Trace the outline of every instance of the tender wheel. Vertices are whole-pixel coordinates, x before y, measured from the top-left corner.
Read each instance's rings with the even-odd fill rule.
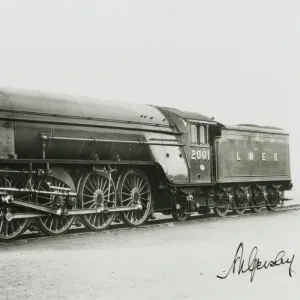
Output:
[[[224,207],[217,207],[219,206],[214,207],[214,212],[216,216],[222,217],[222,218],[226,216],[229,210],[230,205],[228,204],[224,205],[222,206]]]
[[[277,206],[278,206],[278,204],[275,204],[271,205],[267,205],[266,207],[268,211],[275,211]]]
[[[272,200],[268,200],[266,207],[268,211],[275,211],[277,206],[278,206],[279,202],[277,199],[270,199]]]
[[[253,200],[252,203],[253,207],[252,205],[251,210],[252,211],[255,213],[261,213],[263,209],[263,205],[266,203],[262,200],[262,201]]]
[[[173,219],[177,222],[183,222],[187,220],[188,219],[188,215],[180,211],[172,211],[171,216],[172,214]]]
[[[48,216],[42,217],[36,219],[36,223],[39,228],[44,234],[51,235],[57,235],[65,233],[71,226],[74,220],[74,216],[58,216],[50,214]],[[52,172],[53,175],[47,184],[44,180],[39,182],[37,186],[37,189],[42,191],[65,192],[64,188],[70,188],[73,193],[75,190],[75,186],[71,177],[65,170],[61,169],[53,169]],[[64,205],[66,200],[66,196],[49,195],[37,194],[36,199],[36,203],[43,206],[50,208],[58,208]],[[54,186],[58,188],[50,188],[50,186]],[[54,175],[57,174],[57,176]]]
[[[132,206],[140,205],[141,209],[137,210],[127,211],[121,213],[121,217],[125,223],[129,225],[134,227],[139,226],[146,222],[152,209],[151,187],[147,177],[145,173],[140,170],[136,169],[129,169],[120,179],[118,186],[118,193],[120,205],[125,207]]]
[[[243,202],[241,203],[235,203],[235,205],[234,212],[239,215],[243,215],[245,212],[248,206],[247,202]]]
[[[95,173],[91,172],[84,175],[80,183],[78,194],[78,206],[82,209],[111,208],[116,206],[116,200],[115,185],[113,181],[107,174],[100,172]],[[82,221],[86,227],[90,229],[95,231],[104,229],[108,227],[114,219],[115,215],[114,213],[110,213],[102,212],[103,213],[91,214],[87,214],[82,216]]]
[[[252,200],[251,202],[253,207],[251,207],[251,210],[256,213],[261,213],[265,206],[268,198],[268,195],[265,186],[258,186],[257,188],[253,190],[252,196]]]
[[[25,209],[22,207],[18,207],[8,204],[3,204],[0,208],[0,240],[11,240],[15,239],[19,236],[26,230],[29,220],[25,218],[23,219],[13,219],[9,220],[11,215],[15,213],[24,213]],[[0,178],[0,187],[14,187],[21,188],[25,185],[7,176],[3,175]],[[17,193],[13,196],[15,200],[24,201],[29,201],[29,194],[21,193]]]

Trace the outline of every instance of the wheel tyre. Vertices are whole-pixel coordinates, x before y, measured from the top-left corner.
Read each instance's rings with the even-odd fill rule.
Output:
[[[238,215],[243,215],[245,213],[246,209],[240,209],[236,208],[235,210],[234,208],[234,212]]]
[[[172,214],[173,219],[177,222],[183,222],[187,220],[188,219],[188,215],[187,214],[183,214],[177,211],[172,211],[171,216]]]
[[[258,214],[262,212],[263,208],[263,206],[259,207],[253,207],[250,208],[252,212],[253,212]],[[262,205],[264,203],[258,203],[252,202],[252,205],[254,206],[258,205]]]
[[[214,214],[219,217],[224,218],[227,214],[229,210],[229,206],[228,204],[225,208],[221,207],[223,208],[218,207],[214,207]]]
[[[239,206],[235,205],[234,211],[237,215],[241,215],[240,216],[244,214],[247,208],[244,206]]]
[[[270,211],[275,211],[278,205],[279,204],[269,204],[267,205],[266,206],[267,210]]]

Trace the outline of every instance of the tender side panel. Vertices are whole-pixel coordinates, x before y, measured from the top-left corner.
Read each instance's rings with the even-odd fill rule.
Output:
[[[234,182],[257,181],[263,181],[290,180],[289,142],[287,134],[282,134],[240,131],[224,129],[222,132],[222,137],[216,140],[215,144],[216,160],[216,179],[220,182]]]

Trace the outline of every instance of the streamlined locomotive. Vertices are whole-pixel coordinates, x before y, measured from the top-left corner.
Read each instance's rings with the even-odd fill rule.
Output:
[[[217,215],[223,217],[231,210],[242,215],[248,208],[258,213],[265,207],[273,211],[279,203],[283,203],[285,190],[291,189],[289,150],[289,136],[282,129],[249,125],[227,126],[200,114],[162,107],[54,94],[7,88],[0,88],[0,240],[15,239],[33,223],[42,232],[49,235],[57,235],[66,232],[74,222],[80,222],[89,230],[103,230],[111,224],[117,215],[129,226],[138,226],[146,222],[153,212],[171,214],[176,221],[184,221],[191,213],[205,214],[213,209]]]

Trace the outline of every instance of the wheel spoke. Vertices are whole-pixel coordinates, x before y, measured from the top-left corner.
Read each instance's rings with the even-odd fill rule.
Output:
[[[127,183],[129,187],[128,190],[131,191],[134,187],[132,184],[132,183],[129,178],[126,178],[126,183]]]
[[[92,178],[92,180],[96,189],[98,189],[97,181],[94,175]]]
[[[91,200],[87,202],[84,203],[84,205],[91,203],[95,203],[95,202],[94,198],[93,200]]]
[[[141,201],[142,207],[143,205],[146,209],[148,207],[142,202]]]
[[[108,186],[103,192],[103,194],[106,194],[108,192],[109,188]]]
[[[95,186],[93,185],[90,179],[88,179],[88,181],[93,190],[96,190]]]
[[[123,187],[125,187],[130,193],[132,189],[131,189],[127,186],[126,185],[124,182]]]
[[[149,191],[148,189],[147,191],[139,193],[141,194],[139,195],[143,195],[150,192]]]
[[[127,198],[122,200],[122,202],[128,201],[132,199],[131,195],[130,197]]]
[[[150,200],[151,199],[141,197],[140,199],[144,201],[145,201],[149,202]]]
[[[105,197],[110,198],[111,195],[114,195],[114,192],[110,193],[104,196],[105,198],[107,198]]]
[[[96,205],[94,201],[88,208],[94,208]]]
[[[103,186],[101,190],[103,192],[106,187],[106,186],[108,182],[109,181],[105,181]],[[108,191],[108,188],[107,189]],[[105,193],[105,192],[104,191],[104,193]]]
[[[138,188],[140,184],[139,180],[143,181],[142,180],[141,178],[140,180],[138,176],[136,176],[136,182],[135,186],[138,190]]]
[[[97,179],[97,188],[100,189],[100,182],[99,177],[95,178]]]
[[[128,195],[131,196],[131,193],[127,193],[123,191],[122,194]]]
[[[91,191],[91,194],[95,194],[94,193],[86,184],[85,188],[89,190],[90,193]]]
[[[141,193],[146,186],[147,186],[147,182],[144,182],[146,183],[142,186],[143,187],[139,189]]]
[[[101,184],[99,188],[99,190],[103,190],[103,182],[104,178],[102,176],[101,180]]]
[[[89,195],[85,194],[82,194],[86,197],[93,198],[94,200],[94,196]]]

